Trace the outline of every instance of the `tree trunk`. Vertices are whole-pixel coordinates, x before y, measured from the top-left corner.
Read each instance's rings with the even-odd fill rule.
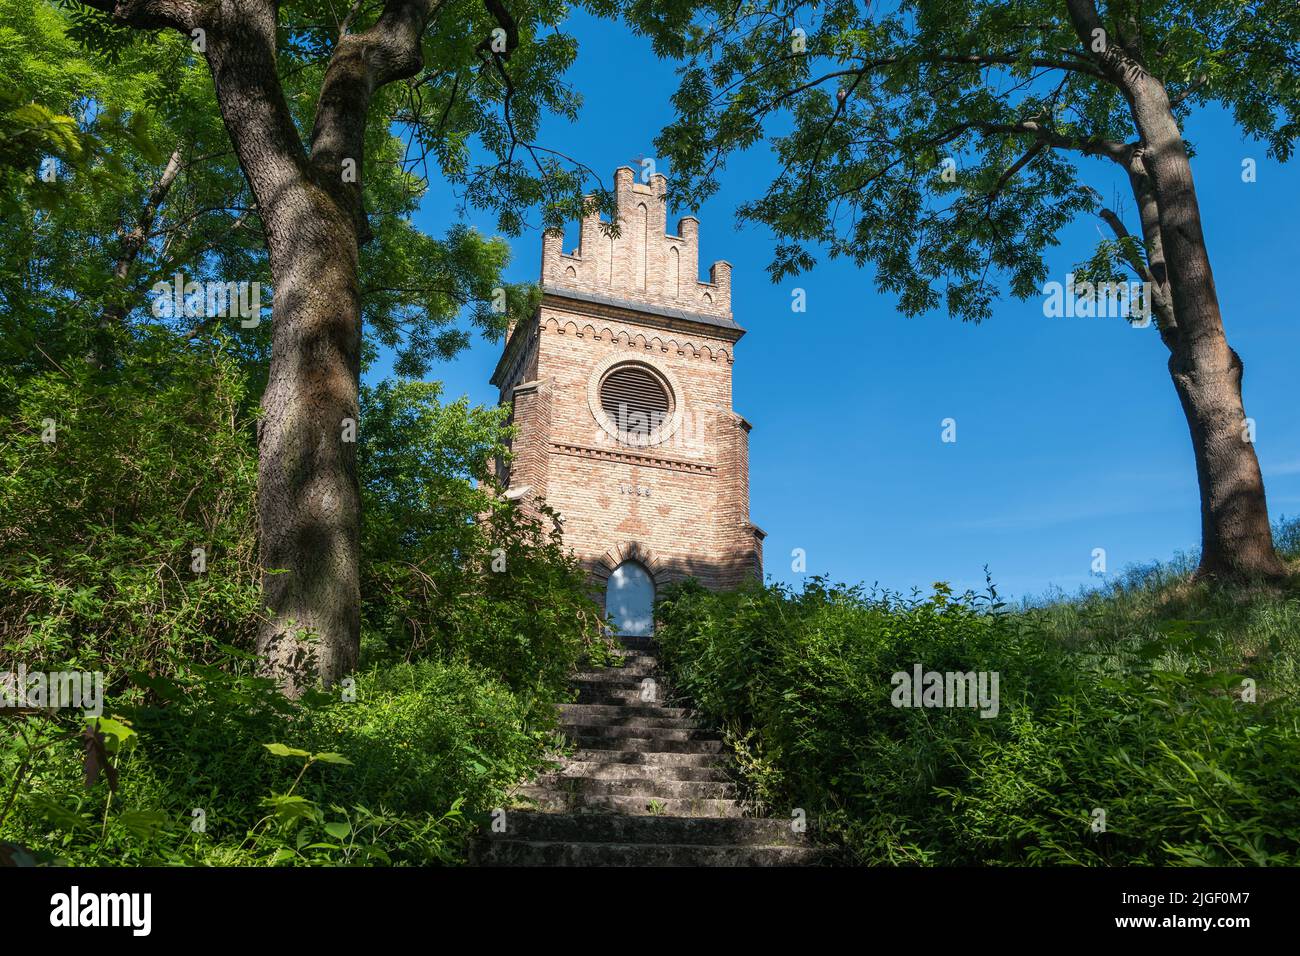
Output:
[[[1254,448],[1247,438],[1241,387],[1243,364],[1221,335],[1217,339],[1180,349],[1169,358],[1169,370],[1182,405],[1192,437],[1200,492],[1202,551],[1197,576],[1234,579],[1280,576],[1285,571],[1273,547],[1262,478]]]
[[[219,106],[264,223],[273,284],[271,360],[259,431],[258,492],[259,553],[266,613],[256,645],[267,669],[291,695],[315,679],[331,684],[355,666],[360,646],[360,496],[355,465],[361,342],[357,216],[339,200],[347,195],[333,182],[305,156],[276,75],[276,19],[273,5],[226,0],[214,8],[207,52]],[[365,109],[349,119],[364,130]]]
[[[272,355],[259,435],[258,506],[260,559],[268,617],[258,636],[258,653],[291,694],[314,675],[331,684],[356,666],[359,645],[360,611],[359,561],[360,501],[356,459],[361,338],[357,243],[352,221],[323,193],[305,185],[294,197],[281,196],[281,214],[297,224],[283,243],[271,243],[271,263],[274,286]]]
[[[1247,430],[1241,387],[1243,364],[1226,339],[1213,275],[1208,256],[1192,174],[1182,135],[1173,115],[1163,84],[1130,61],[1123,72],[1135,122],[1142,139],[1140,161],[1149,179],[1158,214],[1159,234],[1177,328],[1166,340],[1172,352],[1168,367],[1187,417],[1196,461],[1202,513],[1201,559],[1197,577],[1242,578],[1282,576],[1284,568],[1273,546],[1262,477],[1253,443],[1253,430]]]
[[[423,65],[421,41],[434,0],[389,0],[375,23],[361,33],[349,33],[352,15],[345,20],[321,86],[310,154],[306,154],[277,73],[278,3],[268,0],[84,0],[137,29],[175,28],[205,50],[219,107],[265,228],[273,282],[272,355],[259,435],[258,496],[259,544],[267,617],[258,636],[258,651],[289,692],[297,692],[313,674],[330,684],[356,665],[359,648],[360,499],[356,463],[361,321],[358,263],[358,240],[369,235],[361,188],[367,114],[373,94],[383,85],[418,75]],[[512,18],[499,2],[488,0],[488,10],[507,31],[506,59],[519,41]]]

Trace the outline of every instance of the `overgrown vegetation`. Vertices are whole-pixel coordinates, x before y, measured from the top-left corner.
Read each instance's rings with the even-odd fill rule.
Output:
[[[0,669],[103,671],[108,685],[104,718],[88,726],[71,712],[5,711],[0,763],[0,850],[10,859],[89,864],[296,865],[457,863],[470,832],[515,783],[544,765],[566,679],[582,654],[600,654],[599,615],[557,535],[468,481],[502,450],[507,428],[501,411],[441,402],[437,385],[388,381],[364,392],[360,456],[365,503],[363,667],[352,682],[290,702],[260,672],[251,650],[259,607],[251,500],[256,416],[239,363],[219,347],[194,350],[162,331],[144,336],[110,368],[75,361],[43,373],[8,373],[0,379],[0,504],[7,546],[0,560]],[[909,864],[1296,864],[1300,859],[1300,593],[1219,588],[1189,582],[1186,560],[1129,571],[1100,592],[1009,609],[994,594],[953,596],[947,586],[907,598],[813,581],[799,594],[776,585],[714,595],[689,582],[670,590],[659,607],[662,654],[680,688],[731,735],[750,798],[772,814],[804,810],[847,862]],[[1000,703],[995,719],[968,708],[895,708],[891,676],[920,664],[925,671],[998,672]],[[1300,557],[1300,522],[1275,533],[1291,560]]]
[[[881,864],[1294,865],[1300,862],[1300,592],[1228,591],[1189,581],[1180,565],[1135,570],[1102,592],[1011,610],[994,594],[954,596],[941,584],[927,597],[870,593],[813,579],[800,594],[776,585],[716,596],[690,584],[677,587],[661,602],[659,638],[677,686],[728,729],[750,797],[773,815],[806,811],[819,838],[840,848],[847,861]],[[925,671],[998,671],[1001,707],[993,719],[967,708],[894,707],[892,674]],[[1277,538],[1296,559],[1297,523],[1278,528]]]
[[[256,418],[239,365],[220,349],[194,350],[162,332],[143,339],[111,369],[74,361],[47,373],[0,378],[0,503],[6,546],[0,561],[0,671],[101,671],[107,684],[104,717],[88,727],[74,711],[0,710],[0,839],[9,858],[76,864],[422,864],[460,862],[472,824],[504,801],[506,790],[544,764],[567,675],[582,653],[600,653],[599,616],[580,573],[553,533],[467,479],[500,451],[507,432],[501,412],[439,402],[436,384],[382,383],[364,395],[360,460],[366,507],[364,664],[352,682],[290,702],[260,672],[252,650],[259,609],[252,511]]]
[[[273,329],[293,292],[272,276],[265,242],[278,202],[256,203],[218,107],[208,62],[186,32],[131,34],[84,5],[20,0],[0,30],[0,71],[14,88],[0,94],[0,236],[0,673],[78,671],[105,675],[104,717],[88,729],[72,709],[0,707],[0,862],[274,864],[457,861],[472,819],[504,801],[505,789],[542,763],[567,675],[579,655],[600,653],[599,612],[547,519],[532,522],[474,483],[509,434],[501,411],[441,402],[437,385],[408,381],[533,305],[533,291],[503,281],[507,243],[456,224],[441,241],[418,230],[411,218],[429,185],[400,160],[411,145],[392,126],[409,101],[382,95],[364,129],[366,233],[357,264],[361,366],[387,353],[399,378],[362,390],[357,435],[361,498],[361,667],[344,685],[290,702],[277,692],[252,654],[264,613],[265,514],[258,544],[257,439]],[[319,45],[296,43],[319,11],[285,8],[283,100],[301,129],[311,129],[325,72]],[[184,310],[155,310],[154,284],[184,281],[262,283],[261,322],[188,298]],[[470,179],[465,138],[495,122],[459,78],[439,130],[454,151],[448,176]],[[482,11],[474,6],[440,33],[466,79],[474,69]],[[557,46],[514,80],[522,93],[540,83],[552,108],[568,101],[548,77],[571,57]],[[521,199],[512,192],[505,205],[516,219]]]

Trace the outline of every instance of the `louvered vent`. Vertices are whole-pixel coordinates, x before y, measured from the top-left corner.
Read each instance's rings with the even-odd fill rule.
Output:
[[[600,387],[601,405],[605,413],[621,432],[636,436],[648,437],[668,420],[671,409],[671,397],[660,379],[645,368],[634,366],[624,366],[616,369],[605,378]]]

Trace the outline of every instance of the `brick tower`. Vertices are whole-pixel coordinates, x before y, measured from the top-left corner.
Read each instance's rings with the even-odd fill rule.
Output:
[[[614,172],[620,236],[604,235],[597,212],[582,221],[579,248],[566,255],[558,232],[544,235],[541,274],[542,302],[530,321],[512,328],[491,381],[512,409],[517,430],[511,466],[500,473],[510,495],[527,503],[541,498],[563,517],[563,537],[606,596],[607,608],[624,634],[649,634],[648,607],[656,587],[693,575],[710,588],[728,588],[761,573],[761,530],[748,520],[748,422],[732,410],[731,373],[735,344],[744,333],[731,317],[729,262],[714,263],[705,282],[698,278],[698,219],[682,217],[674,235],[666,235],[665,177],[657,174],[638,184],[630,167]]]

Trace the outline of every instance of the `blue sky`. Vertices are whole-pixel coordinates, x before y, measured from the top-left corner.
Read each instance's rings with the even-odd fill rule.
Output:
[[[875,292],[871,274],[848,263],[823,261],[813,272],[775,287],[765,274],[773,239],[763,228],[735,229],[733,210],[769,179],[771,157],[760,149],[732,163],[722,190],[700,210],[669,210],[669,222],[690,211],[701,218],[701,271],[718,258],[733,263],[733,316],[749,332],[736,348],[733,406],[751,422],[751,518],[766,531],[765,570],[775,580],[797,583],[806,576],[791,571],[791,549],[804,548],[809,572],[906,591],[943,580],[959,589],[983,587],[985,564],[1002,594],[1018,598],[1097,584],[1090,570],[1093,548],[1105,548],[1109,572],[1197,546],[1200,533],[1197,488],[1188,431],[1165,366],[1166,353],[1153,329],[1135,330],[1117,319],[1043,318],[1041,301],[1001,300],[992,319],[975,327],[936,314],[906,320],[889,297]],[[1270,162],[1262,145],[1244,141],[1227,116],[1214,112],[1197,115],[1187,131],[1197,150],[1193,166],[1228,336],[1244,361],[1246,412],[1257,421],[1257,443],[1273,518],[1300,512],[1300,424],[1294,416],[1300,337],[1292,275],[1300,210],[1300,168]],[[647,43],[617,26],[584,18],[575,21],[581,51],[569,78],[586,98],[580,123],[550,122],[540,139],[610,177],[615,167],[654,153],[653,138],[671,116],[674,66],[655,59]],[[429,376],[444,381],[447,394],[493,404],[497,395],[488,383],[500,346],[482,340]],[[1100,223],[1088,218],[1067,228],[1049,265],[1058,282],[1094,248]],[[416,222],[435,236],[456,220],[452,195],[436,179]],[[542,241],[535,230],[514,240],[509,280],[536,282]],[[1101,160],[1081,160],[1082,177],[1110,197],[1118,181]],[[791,289],[807,290],[807,312],[791,313]],[[941,443],[941,421],[957,420],[957,442]],[[1241,182],[1242,159],[1257,160],[1257,182]],[[489,217],[470,222],[492,233]],[[383,362],[367,378],[387,373]]]

